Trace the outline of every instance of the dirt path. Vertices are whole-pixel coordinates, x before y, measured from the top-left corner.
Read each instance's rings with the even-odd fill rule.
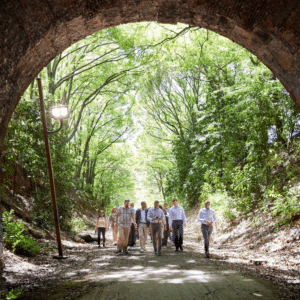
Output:
[[[148,239],[147,252],[141,253],[138,246],[127,255],[115,256],[115,247],[99,248],[94,243],[89,250],[78,248],[74,250],[69,249],[68,254],[69,258],[58,262],[61,270],[55,272],[56,281],[51,283],[48,287],[25,293],[20,299],[45,299],[49,300],[60,299],[83,299],[132,300],[136,299],[149,300],[169,299],[173,300],[180,299],[190,300],[195,299],[270,299],[274,300],[282,298],[273,286],[248,275],[243,275],[237,271],[217,261],[205,259],[199,252],[189,246],[188,240],[184,243],[188,246],[181,252],[175,252],[173,247],[164,248],[162,257],[154,255],[152,245]]]

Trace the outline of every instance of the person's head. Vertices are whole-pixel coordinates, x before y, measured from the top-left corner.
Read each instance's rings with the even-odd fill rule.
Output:
[[[113,207],[111,211],[111,213],[116,213],[117,209],[117,207]]]
[[[205,208],[208,209],[210,208],[210,201],[208,200],[206,200],[204,204]]]
[[[157,200],[155,201],[154,202],[154,207],[155,209],[159,208],[159,201]]]
[[[146,207],[146,203],[147,202],[143,201],[142,200],[141,205],[142,210],[144,210]]]
[[[134,208],[134,203],[130,203],[130,207]]]
[[[166,203],[164,203],[164,209],[167,209],[168,208],[168,204]]]
[[[105,216],[105,212],[102,210],[100,210],[99,213],[98,217],[102,217]]]
[[[174,204],[174,200],[175,200],[174,198],[171,202],[171,205],[173,208]]]
[[[165,208],[163,209],[164,215],[167,215],[167,210]]]
[[[130,203],[129,199],[125,199],[124,202],[124,207],[127,207],[125,208],[129,207],[129,203]]]
[[[177,199],[173,199],[173,201],[172,201],[174,204],[174,206],[178,206],[178,200]]]

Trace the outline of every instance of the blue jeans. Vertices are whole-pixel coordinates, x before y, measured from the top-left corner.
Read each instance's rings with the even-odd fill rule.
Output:
[[[209,226],[204,224],[201,224],[201,229],[204,239],[204,243],[205,253],[209,253],[209,243],[211,234],[213,230],[213,226]]]

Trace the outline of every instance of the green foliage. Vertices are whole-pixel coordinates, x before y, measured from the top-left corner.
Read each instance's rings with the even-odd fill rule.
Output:
[[[17,290],[12,290],[8,292],[1,293],[1,299],[10,300],[16,299],[20,296],[22,295],[23,291],[23,289],[19,289]]]
[[[227,222],[231,222],[235,220],[237,217],[235,213],[232,208],[228,207],[226,207],[223,212],[222,214],[224,218]]]
[[[274,186],[271,190],[268,189],[265,194],[265,202],[269,200],[269,202],[273,202],[274,203],[274,207],[272,213],[273,217],[277,216],[278,217],[276,223],[277,226],[281,226],[287,224],[291,222],[295,216],[299,219],[300,205],[299,200],[296,196],[292,196],[288,193],[284,193],[285,195],[280,194],[279,192],[274,190]]]
[[[82,218],[78,217],[73,217],[71,220],[71,226],[72,230],[78,233],[82,232],[82,231],[86,230],[86,225]]]
[[[40,247],[36,245],[36,242],[26,235],[22,234],[25,229],[23,222],[13,222],[13,210],[11,210],[10,213],[6,211],[3,214],[3,227],[5,231],[5,236],[3,240],[8,246],[12,247],[12,250],[17,253],[21,253],[27,256],[35,256],[40,253]]]
[[[101,208],[109,212],[111,208],[122,204],[125,197],[135,201],[157,199],[168,202],[174,197],[191,206],[219,193],[227,193],[222,201],[231,195],[230,206],[222,208],[226,220],[231,221],[240,213],[247,213],[264,201],[276,201],[277,212],[292,220],[289,209],[294,213],[294,200],[287,199],[283,205],[277,198],[267,197],[266,192],[273,184],[285,200],[288,195],[283,189],[282,179],[272,175],[272,170],[280,165],[279,153],[299,147],[296,137],[300,134],[300,116],[292,100],[274,75],[249,52],[225,38],[203,29],[182,24],[172,25],[163,25],[155,23],[135,23],[102,30],[71,46],[49,63],[40,74],[43,82],[46,108],[56,104],[69,104],[71,116],[59,133],[50,136],[50,141],[60,221],[63,229],[80,226],[80,220],[72,220],[72,210],[79,202],[96,211]],[[48,229],[53,226],[52,209],[48,174],[41,128],[37,83],[33,82],[24,94],[9,125],[7,138],[2,152],[13,162],[18,161],[28,171],[28,175],[35,184],[32,217],[41,226]],[[300,167],[290,165],[285,170],[286,180],[298,180]],[[48,118],[49,129],[55,128],[58,124]]]
[[[278,163],[273,159],[274,154],[285,150],[287,146],[295,143],[294,134],[300,132],[300,117],[294,104],[280,83],[269,70],[244,49],[213,33],[202,30],[190,30],[186,35],[179,38],[170,48],[164,47],[164,53],[160,55],[160,65],[156,68],[149,68],[142,78],[140,94],[142,108],[148,113],[144,123],[147,132],[157,139],[157,144],[167,140],[171,146],[174,163],[165,176],[165,196],[169,197],[175,194],[177,198],[185,199],[187,203],[194,204],[207,197],[206,184],[210,186],[211,192],[218,190],[226,190],[233,196],[232,207],[242,213],[247,213],[259,205],[266,190],[271,183],[271,171]],[[292,180],[296,180],[299,171],[290,165],[286,170],[287,176]],[[227,212],[228,219],[235,218]]]

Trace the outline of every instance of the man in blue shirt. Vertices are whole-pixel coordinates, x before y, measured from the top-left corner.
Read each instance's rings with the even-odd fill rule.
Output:
[[[170,225],[169,230],[172,230],[173,240],[175,244],[175,251],[179,250],[183,251],[182,245],[183,243],[183,226],[186,227],[186,218],[184,209],[180,206],[178,205],[178,201],[177,199],[173,199],[174,206],[170,209],[169,216],[169,223]]]
[[[163,211],[159,207],[159,202],[157,199],[154,203],[154,207],[149,209],[147,216],[148,221],[150,221],[151,225],[151,232],[154,250],[155,255],[161,255],[162,239],[162,229],[165,218]],[[158,237],[158,248],[157,250],[156,238],[156,234]]]
[[[201,224],[201,229],[204,239],[204,243],[205,253],[207,258],[210,258],[209,249],[209,243],[211,234],[213,230],[213,223],[217,220],[216,217],[215,211],[212,209],[210,209],[210,201],[208,200],[204,202],[205,208],[201,209],[200,208],[199,214],[197,219]]]

